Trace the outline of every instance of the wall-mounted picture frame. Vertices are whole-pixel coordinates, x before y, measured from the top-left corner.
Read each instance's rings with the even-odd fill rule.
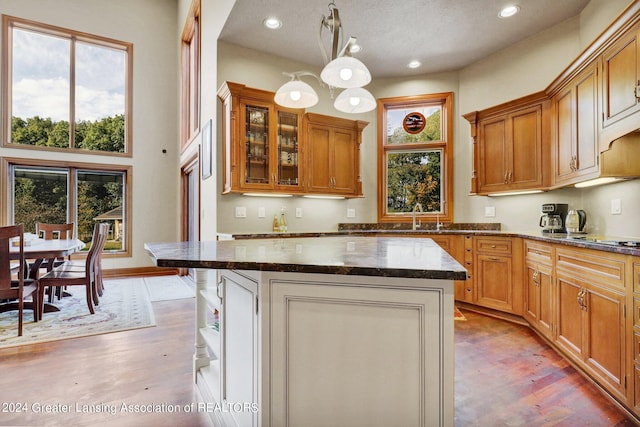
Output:
[[[212,134],[211,119],[209,119],[204,125],[202,129],[201,152],[201,176],[203,180],[209,178],[212,174]]]

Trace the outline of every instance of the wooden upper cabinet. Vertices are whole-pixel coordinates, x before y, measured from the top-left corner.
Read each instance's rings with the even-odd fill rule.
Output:
[[[217,93],[222,103],[223,119],[223,193],[260,191],[290,193],[301,193],[303,188],[300,173],[302,158],[300,151],[300,132],[303,110],[289,109],[276,106],[273,100],[274,93],[247,87],[236,83],[226,82]]]
[[[233,192],[295,194],[323,194],[356,197],[362,196],[362,185],[360,175],[360,149],[362,129],[369,123],[309,113],[304,114],[304,110],[283,108],[274,103],[274,92],[250,88],[241,84],[226,82],[217,93],[222,103],[223,167],[223,194]]]
[[[546,96],[540,93],[485,110],[468,114],[464,116],[471,124],[474,141],[474,176],[472,180],[472,193],[483,194],[522,190],[541,189],[545,188],[544,146],[549,134],[549,102]]]
[[[599,172],[598,160],[599,156],[597,123],[598,65],[596,61],[576,76],[552,98],[553,134],[553,165],[552,186],[557,187],[571,184],[598,176]]]
[[[602,78],[602,119],[600,120],[602,137],[601,151],[605,150],[610,141],[638,128],[637,120],[623,120],[640,110],[640,44],[639,37],[640,31],[637,24],[622,37],[611,45],[601,56],[603,69]]]
[[[308,193],[334,195],[339,195],[347,197],[357,197],[362,196],[362,184],[360,174],[360,148],[362,131],[368,122],[351,120],[316,114],[308,113],[304,115],[303,126],[306,139],[305,143],[306,173],[305,191]]]

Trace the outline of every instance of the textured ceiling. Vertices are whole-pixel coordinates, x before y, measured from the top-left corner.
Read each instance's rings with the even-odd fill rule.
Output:
[[[341,19],[345,39],[354,35],[363,49],[354,56],[366,63],[373,77],[398,77],[460,69],[478,60],[580,13],[590,0],[456,0],[404,0],[394,1],[372,0],[334,0]],[[329,15],[328,0],[237,0],[219,39],[223,41],[320,67],[325,64],[318,43],[321,17]],[[499,9],[507,4],[518,4],[521,12],[509,19],[498,18]],[[262,25],[263,19],[274,15],[283,21],[283,26],[277,30],[268,30]],[[424,65],[416,70],[407,68],[407,63],[416,58]],[[323,33],[325,47],[329,50],[329,36],[326,29]]]

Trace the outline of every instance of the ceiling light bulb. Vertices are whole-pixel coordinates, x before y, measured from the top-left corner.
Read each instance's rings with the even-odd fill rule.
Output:
[[[502,9],[499,13],[499,17],[504,18],[510,17],[516,14],[520,10],[519,6],[514,5],[510,5]]]
[[[353,71],[349,68],[342,68],[339,73],[340,77],[343,81],[348,81],[352,78],[353,74]]]
[[[292,91],[290,94],[290,98],[294,101],[299,101],[301,97],[301,95],[300,91]]]
[[[360,103],[360,98],[358,97],[350,97],[349,100],[349,104],[354,107],[358,106]]]
[[[281,27],[282,26],[282,22],[278,19],[273,17],[269,18],[266,18],[263,22],[264,26],[270,29],[277,29]]]
[[[413,61],[409,62],[407,66],[410,68],[414,69],[417,68],[421,66],[421,62],[417,60],[411,60]]]

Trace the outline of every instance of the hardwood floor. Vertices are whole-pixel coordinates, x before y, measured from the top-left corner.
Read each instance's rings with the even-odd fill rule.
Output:
[[[153,302],[157,326],[143,329],[0,350],[0,403],[25,403],[27,411],[19,413],[0,412],[0,425],[27,426],[187,426],[192,427],[208,425],[206,415],[196,412],[182,412],[127,413],[122,411],[122,405],[170,404],[183,406],[198,401],[193,387],[191,370],[194,336],[192,299]],[[465,311],[468,322],[456,322],[455,425],[459,427],[474,426],[623,426],[634,424],[569,365],[525,327]],[[34,409],[45,404],[71,405],[72,413],[36,413]],[[75,403],[92,405],[96,408],[116,407],[115,413],[76,413]]]
[[[469,321],[455,321],[455,425],[460,427],[477,426],[629,426],[635,425],[618,408],[600,393],[597,389],[527,327],[467,311],[462,311]]]

